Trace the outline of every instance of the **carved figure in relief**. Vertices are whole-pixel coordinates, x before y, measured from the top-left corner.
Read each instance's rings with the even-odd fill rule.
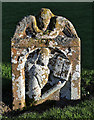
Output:
[[[70,21],[64,17],[55,15],[49,10],[51,9],[43,8],[42,8],[37,16],[30,15],[26,17],[19,22],[16,28],[15,34],[11,40],[12,60],[12,71],[13,91],[13,95],[14,101],[13,99],[14,109],[25,107],[24,106],[26,95],[31,99],[35,101],[40,102],[38,104],[42,103],[47,100],[51,100],[50,97],[54,100],[58,100],[51,97],[54,96],[60,98],[59,93],[60,93],[62,98],[71,99],[75,100],[80,99],[80,68],[79,71],[80,65],[80,39],[78,36],[74,27]],[[46,85],[50,85],[50,90],[49,88],[45,90]],[[18,90],[20,90],[20,101],[18,101],[19,99],[19,95]],[[18,82],[15,77],[13,76],[17,76],[19,77]],[[20,58],[22,59],[16,59],[16,57]]]
[[[29,97],[29,98],[33,98],[34,100],[38,100],[40,98],[41,94],[41,90],[45,85],[48,81],[48,79],[50,71],[47,65],[48,65],[49,60],[49,56],[50,50],[47,48],[43,48],[40,50],[34,65],[33,64],[29,71],[28,88],[29,91],[27,93]]]
[[[69,80],[69,76],[71,71],[71,64],[69,60],[63,52],[64,51],[60,51],[58,48],[54,48],[48,47],[50,48],[45,48],[37,49],[36,51],[31,54],[31,58],[29,59],[27,63],[28,75],[29,76],[28,79],[28,90],[27,94],[32,100],[32,97],[35,101],[40,99],[41,95],[41,91],[43,88],[47,83],[51,85],[52,86],[53,86],[57,84],[61,81],[62,84],[65,80],[66,81],[65,83]]]

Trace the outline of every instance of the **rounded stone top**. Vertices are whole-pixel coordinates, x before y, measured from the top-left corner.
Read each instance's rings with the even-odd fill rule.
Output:
[[[16,28],[16,30],[12,39],[11,40],[11,46],[20,47],[30,47],[34,46],[39,47],[43,47],[62,46],[73,46],[74,43],[74,46],[79,46],[79,39],[75,29],[71,22],[67,19],[65,17],[59,16],[54,15],[50,10],[51,9],[43,8],[42,8],[37,16],[34,16],[30,15],[26,17],[20,21]]]

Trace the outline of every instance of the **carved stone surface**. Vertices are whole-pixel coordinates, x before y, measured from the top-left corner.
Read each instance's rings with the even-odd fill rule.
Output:
[[[43,8],[42,8],[37,16],[34,16],[30,15],[24,18],[17,26],[16,30],[12,39],[11,40],[11,49],[12,75],[13,97],[13,109],[23,108],[25,106],[26,100],[26,96],[28,96],[31,101],[36,101],[35,105],[39,104],[47,100],[58,100],[61,98],[65,98],[71,100],[75,100],[80,99],[80,39],[78,36],[74,27],[70,21],[64,17],[54,15],[49,9]]]
[[[28,75],[28,90],[27,95],[28,93],[29,98],[34,98],[34,100],[38,100],[40,98],[41,94],[41,90],[45,85],[48,81],[48,78],[50,71],[48,67],[49,57],[49,51],[51,51],[47,48],[41,48],[38,54],[38,55],[37,57],[36,52],[32,58],[31,56],[31,60],[29,58],[29,63],[27,63],[27,68],[25,69],[29,72],[27,73]],[[34,61],[34,63],[30,62],[33,61]],[[35,58],[36,56],[36,60]]]

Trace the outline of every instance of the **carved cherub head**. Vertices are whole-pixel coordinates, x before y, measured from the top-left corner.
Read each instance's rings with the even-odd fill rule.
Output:
[[[40,52],[39,53],[39,57],[37,63],[43,66],[47,66],[49,61],[49,56],[50,52],[49,48],[41,48]]]
[[[42,8],[40,11],[39,15],[38,16],[39,28],[44,31],[46,30],[51,18],[51,17],[56,16],[49,10],[51,9]]]

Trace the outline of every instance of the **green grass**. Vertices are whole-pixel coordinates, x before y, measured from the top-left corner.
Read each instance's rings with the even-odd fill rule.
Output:
[[[81,86],[82,92],[82,96],[93,95],[94,97],[94,90],[93,92],[94,86],[94,70],[88,70],[82,69],[81,80]]]
[[[11,117],[6,117],[8,116],[3,117],[4,119],[5,120],[5,119],[10,120],[15,120],[13,119],[17,120],[21,119],[19,120],[26,120],[24,119],[29,120],[34,120],[32,119],[37,120],[64,120],[62,119],[71,120],[69,119],[73,120],[77,119],[78,120],[78,119],[85,120],[83,119],[88,120],[93,120],[94,116],[94,98],[90,99],[92,100],[87,100],[83,101],[78,104],[73,106],[71,105],[66,106],[62,109],[63,108],[55,108],[57,107],[48,108],[50,109],[43,112],[44,113],[32,112],[26,112],[22,114],[16,115],[16,111],[15,114],[15,116]]]
[[[94,85],[94,69],[93,62],[94,58],[92,55],[93,48],[92,43],[92,3],[40,3],[32,3],[34,2],[28,3],[16,3],[12,2],[14,3],[1,3],[3,4],[2,9],[2,82],[3,94],[7,93],[5,92],[10,92],[12,86],[11,85],[11,45],[11,36],[12,38],[17,24],[23,17],[29,15],[33,15],[37,14],[39,10],[43,7],[51,9],[52,12],[57,15],[63,16],[70,20],[73,24],[78,34],[81,39],[81,65],[83,69],[82,70],[82,78],[81,82],[82,100],[77,104],[73,106],[71,105],[65,106],[64,108],[60,108],[50,107],[49,105],[49,109],[45,110],[44,111],[44,112],[40,114],[39,112],[31,112],[19,115],[15,117],[10,118],[7,116],[3,117],[4,120],[9,118],[10,119],[23,119],[21,120],[27,119],[31,119],[29,120],[35,119],[39,120],[40,119],[44,120],[45,119],[49,120],[50,119],[54,120],[57,119],[59,120],[60,119],[66,118],[67,120],[70,119],[74,118],[81,119],[85,119],[85,120],[90,118],[90,120],[94,118],[94,114],[93,116],[94,110],[94,98],[90,99],[90,96],[94,96],[94,91],[93,93]],[[8,100],[8,96],[7,96],[5,101],[7,102]],[[84,98],[84,102],[83,100]]]
[[[2,67],[2,77],[7,79],[11,79],[11,64],[4,64],[3,62]]]

